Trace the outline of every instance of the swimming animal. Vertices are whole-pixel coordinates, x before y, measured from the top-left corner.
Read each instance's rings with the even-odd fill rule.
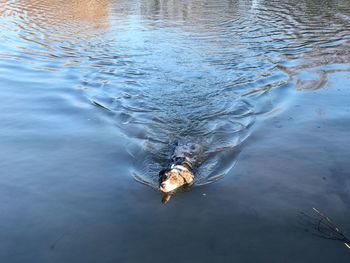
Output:
[[[177,140],[175,143],[175,148],[168,167],[160,171],[159,176],[159,189],[164,193],[168,193],[172,192],[181,187],[187,186],[191,186],[194,181],[194,174],[195,168],[199,165],[201,153],[203,151],[202,147],[198,144],[186,142],[187,143],[179,143]]]

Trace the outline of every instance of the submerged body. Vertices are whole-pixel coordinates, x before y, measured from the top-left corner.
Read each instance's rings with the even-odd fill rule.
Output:
[[[160,184],[159,187],[162,192],[167,193],[171,192],[181,187],[191,185],[194,180],[194,169],[198,166],[199,162],[199,158],[202,148],[199,144],[189,143],[185,143],[181,144],[178,142],[176,142],[174,152],[172,156],[171,161],[168,167],[162,170],[159,174],[159,180]]]

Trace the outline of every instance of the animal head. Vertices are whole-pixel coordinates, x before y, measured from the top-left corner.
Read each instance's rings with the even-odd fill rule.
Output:
[[[193,174],[190,170],[185,167],[181,165],[177,165],[173,167],[168,169],[163,170],[159,173],[160,179],[160,190],[165,193],[168,193],[177,189],[185,185],[191,184],[193,181]]]

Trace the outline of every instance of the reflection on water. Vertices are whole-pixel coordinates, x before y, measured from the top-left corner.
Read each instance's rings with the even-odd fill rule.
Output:
[[[49,0],[45,1],[35,0],[21,1],[23,0],[15,1],[9,1],[3,0],[1,3],[1,16],[12,17],[19,19],[17,26],[21,24],[27,26],[22,30],[28,30],[28,27],[34,27],[39,30],[51,31],[51,33],[57,33],[58,28],[65,29],[67,30],[61,32],[60,37],[70,33],[68,29],[73,29],[74,25],[78,26],[78,23],[91,23],[95,26],[99,26],[100,23],[96,23],[95,21],[103,19],[109,15],[108,4],[110,2],[103,0],[88,0],[84,1],[80,0],[65,1],[59,0]],[[83,31],[86,28],[76,28],[76,32]]]
[[[17,71],[29,71],[33,69],[54,74],[66,80],[66,85],[83,90],[82,95],[87,97],[86,102],[92,101],[112,111],[116,126],[128,137],[128,151],[136,159],[134,173],[139,180],[152,186],[157,186],[157,172],[166,165],[171,143],[177,139],[200,143],[207,151],[203,163],[197,172],[197,185],[221,178],[232,167],[240,146],[250,133],[257,116],[275,111],[285,100],[284,89],[318,89],[326,86],[333,73],[349,72],[350,46],[349,6],[346,1],[337,1],[337,6],[331,1],[326,1],[321,5],[310,0],[293,5],[289,2],[273,1],[110,1],[103,0],[71,1],[51,0],[47,1],[2,1],[0,6],[1,20],[1,65],[4,69],[2,77]],[[328,5],[336,8],[324,8]]]

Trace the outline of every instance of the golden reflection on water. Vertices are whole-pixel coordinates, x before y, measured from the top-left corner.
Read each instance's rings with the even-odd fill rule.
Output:
[[[0,16],[7,17],[15,17],[17,25],[24,30],[28,30],[28,27],[39,31],[47,36],[48,32],[55,33],[59,33],[62,37],[67,36],[73,36],[80,33],[82,31],[101,29],[108,27],[109,5],[109,0],[74,0],[70,1],[60,0],[34,0],[26,1],[22,0],[16,1],[5,1],[0,2]]]
[[[53,17],[58,18],[63,21],[71,20],[88,21],[92,22],[93,20],[102,18],[108,15],[108,0],[73,0],[69,1],[61,0],[30,0],[26,1],[20,0],[16,1],[2,0],[0,3],[0,16],[9,15],[13,15],[21,13],[27,16],[44,17],[50,21]]]
[[[27,61],[24,66],[29,64],[34,69],[49,72],[58,72],[63,70],[69,66],[78,66],[82,64],[82,50],[87,51],[92,51],[88,43],[99,43],[95,40],[108,31],[110,26],[109,16],[110,0],[75,0],[71,1],[59,0],[30,0],[6,1],[0,0],[0,19],[4,20],[0,25],[0,40],[14,45],[7,45],[5,49],[1,50],[0,54],[2,58],[19,61]]]

